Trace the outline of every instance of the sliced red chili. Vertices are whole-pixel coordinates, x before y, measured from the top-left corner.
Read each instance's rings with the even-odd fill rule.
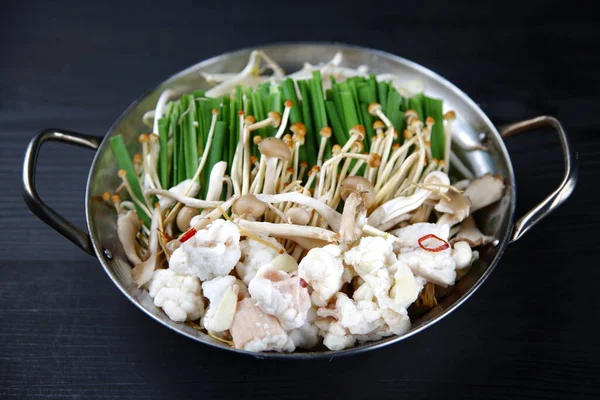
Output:
[[[192,228],[189,230],[184,234],[182,236],[179,240],[182,244],[183,243],[191,238],[195,235],[197,231],[193,228]]]
[[[418,239],[418,245],[423,249],[430,252],[439,252],[447,249],[450,248],[450,244],[448,242],[433,234],[428,234]],[[421,242],[423,242],[428,239],[435,239],[442,242],[443,244],[439,246],[434,248],[427,247]]]
[[[302,288],[306,288],[308,285],[306,281],[302,278],[300,278],[299,281],[300,285]]]

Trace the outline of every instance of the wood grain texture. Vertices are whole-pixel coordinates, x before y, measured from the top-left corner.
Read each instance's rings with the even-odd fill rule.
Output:
[[[0,398],[121,399],[210,398],[219,399],[253,397],[287,399],[325,396],[336,398],[584,399],[600,397],[600,345],[597,338],[594,284],[600,277],[597,258],[598,182],[600,178],[600,125],[598,118],[600,35],[596,14],[574,4],[549,1],[502,3],[495,6],[470,2],[387,2],[359,6],[299,3],[217,2],[142,3],[127,1],[89,5],[85,2],[39,2],[10,2],[0,14],[0,226]],[[142,92],[177,71],[200,60],[233,49],[270,41],[336,40],[390,51],[429,67],[455,83],[478,102],[495,123],[504,124],[544,114],[555,115],[564,124],[580,157],[580,183],[569,201],[518,242],[510,246],[497,269],[479,291],[449,318],[395,346],[348,358],[310,362],[259,361],[209,348],[178,336],[142,314],[118,292],[95,259],[86,255],[31,215],[20,198],[21,160],[28,141],[38,129],[54,126],[102,136],[122,110]],[[83,210],[85,180],[93,153],[84,149],[49,144],[42,150],[38,176],[40,194],[48,203],[80,227],[85,225]],[[507,142],[516,173],[519,213],[526,211],[559,183],[563,166],[558,141],[550,131],[510,138]],[[317,7],[335,18],[319,18],[307,12]]]

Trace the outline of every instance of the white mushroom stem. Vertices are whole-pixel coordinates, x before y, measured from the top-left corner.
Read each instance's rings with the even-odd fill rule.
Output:
[[[330,166],[332,166],[331,183],[330,187],[334,187],[337,182],[337,165],[342,158],[361,159],[367,161],[372,160],[372,155],[351,153],[341,153],[326,161],[322,166],[321,171]],[[324,185],[325,183],[325,173],[320,173],[319,180],[318,191],[316,192],[316,196],[319,196],[323,194]]]
[[[290,192],[272,195],[260,194],[256,195],[257,199],[265,203],[274,204],[286,202],[290,202],[311,208],[324,218],[327,223],[333,230],[338,231],[340,227],[341,215],[337,211],[326,204],[316,199],[297,192]]]
[[[206,201],[216,201],[221,197],[225,172],[228,164],[224,161],[218,161],[213,167],[211,171],[209,179],[209,183],[206,195]]]
[[[218,219],[222,216],[221,210],[224,212],[228,211],[232,206],[239,198],[239,195],[234,195],[226,201],[220,205],[220,209],[216,208],[207,214],[202,216],[197,216],[193,218],[190,222],[191,227],[198,231],[203,229],[207,226],[214,221]]]
[[[351,193],[345,201],[344,207],[339,230],[340,234],[340,238],[342,242],[349,242],[353,240],[355,223],[356,223],[356,210],[360,205],[362,201],[360,195],[356,193]]]
[[[349,175],[352,176],[352,175],[356,175],[362,166],[364,164],[365,160],[361,159],[357,161],[355,165],[351,171]]]
[[[159,121],[164,115],[164,110],[165,106],[170,99],[179,93],[171,89],[165,89],[161,94],[157,102],[156,107],[154,111],[154,115],[153,132],[158,134],[159,130]]]
[[[286,238],[290,239],[294,237],[317,239],[329,242],[336,242],[340,236],[336,232],[316,227],[291,224],[281,224],[265,222],[258,222],[241,220],[236,221],[241,228],[251,233],[259,235],[264,235],[266,234],[273,237]]]
[[[308,166],[309,165],[305,162],[302,162],[300,165],[300,171],[298,175],[297,179],[301,181],[304,177],[305,172],[306,174],[306,170]]]
[[[261,157],[258,171],[252,183],[250,190],[251,193],[257,194],[261,191],[265,174],[266,166],[266,160],[265,156],[261,155]]]
[[[396,162],[399,158],[407,153],[409,149],[415,142],[415,138],[412,138],[404,143],[401,147],[396,150],[388,161],[384,169],[380,166],[376,184],[374,190],[379,191],[384,183],[386,182]],[[383,159],[382,164],[383,166]]]
[[[432,189],[420,187],[412,195],[404,197],[399,197],[391,200],[383,204],[373,211],[369,217],[368,224],[382,230],[381,226],[396,217],[414,210],[420,206],[432,193]],[[440,193],[444,193],[449,189],[441,185],[450,186],[449,178],[443,172],[431,172],[425,179],[425,184],[441,183],[439,191]]]
[[[328,138],[329,139],[331,135],[330,133],[328,137],[326,134],[321,134],[321,138],[318,156],[317,159],[317,164],[320,168],[322,166],[324,153],[326,148]]]
[[[213,208],[224,203],[221,201],[210,201],[198,199],[178,194],[167,190],[161,189],[150,189],[144,192],[147,195],[158,195],[167,197],[175,200],[187,206],[197,208]]]
[[[453,151],[450,151],[450,162],[455,169],[465,178],[471,180],[475,178],[474,174],[471,172]]]
[[[275,136],[277,138],[281,138],[283,135],[286,129],[291,109],[294,106],[290,100],[290,102],[286,101],[282,117],[281,123]]]
[[[193,186],[198,180],[208,159],[215,130],[217,119],[218,114],[218,110],[214,109],[212,111],[212,117],[207,139],[207,143],[202,156],[200,164],[197,169],[189,185],[184,194],[187,195],[193,187]]]
[[[417,160],[419,156],[418,153],[413,153],[408,157],[407,157],[400,167],[390,178],[383,186],[381,189],[376,192],[375,206],[379,205],[389,193],[393,193],[396,187],[406,176],[408,172],[413,165]]]
[[[379,152],[381,155],[381,163],[379,167],[379,175],[384,170],[387,164],[389,157],[390,150],[392,145],[395,131],[393,127],[388,127],[387,132],[386,130],[384,141],[381,147]]]
[[[274,157],[268,157],[266,161],[265,184],[264,182],[263,193],[267,194],[271,194],[275,192],[275,186],[277,179],[277,167],[278,159]]]
[[[287,219],[285,215],[282,211],[275,207],[271,204],[270,203],[266,203],[267,207],[274,213],[276,214],[277,218],[276,217],[276,222],[283,221],[285,224],[287,221]]]

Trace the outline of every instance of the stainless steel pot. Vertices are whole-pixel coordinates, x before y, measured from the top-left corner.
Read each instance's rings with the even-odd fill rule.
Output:
[[[298,70],[306,61],[315,64],[332,58],[336,52],[343,51],[345,66],[368,65],[374,73],[390,72],[407,81],[418,80],[424,82],[428,94],[443,98],[445,106],[457,112],[456,134],[466,141],[484,140],[490,152],[475,151],[459,155],[478,175],[490,172],[502,175],[508,184],[508,190],[500,202],[477,215],[478,225],[484,233],[498,238],[496,245],[483,249],[480,258],[465,277],[457,282],[435,308],[413,320],[412,330],[401,336],[395,336],[337,352],[327,350],[286,354],[257,354],[234,349],[184,324],[173,322],[154,304],[146,292],[135,287],[132,283],[129,264],[116,237],[116,220],[113,210],[103,205],[99,198],[104,191],[113,191],[118,186],[117,165],[107,139],[116,132],[122,134],[132,154],[139,151],[137,137],[145,128],[142,124],[142,114],[153,109],[160,94],[164,89],[175,87],[190,91],[207,87],[199,72],[215,73],[240,71],[247,62],[251,49],[246,49],[222,55],[199,63],[171,77],[158,87],[139,98],[123,113],[103,138],[57,129],[44,129],[32,140],[25,155],[23,170],[23,194],[28,207],[43,221],[88,253],[97,257],[112,281],[131,302],[158,322],[191,339],[217,347],[262,358],[293,358],[298,359],[347,355],[377,348],[398,342],[434,324],[459,306],[485,281],[499,261],[508,244],[515,241],[569,197],[575,187],[577,175],[576,159],[563,128],[553,117],[543,116],[497,129],[477,105],[465,93],[437,74],[413,62],[384,52],[338,44],[279,44],[262,48],[287,71]],[[36,191],[35,176],[38,154],[43,143],[50,140],[64,142],[92,149],[96,153],[89,175],[86,191],[86,212],[88,233],[82,231],[54,211],[41,200]],[[515,221],[515,207],[516,201],[515,180],[509,155],[502,138],[532,130],[542,126],[552,126],[558,133],[564,154],[565,176],[559,187],[537,206]]]

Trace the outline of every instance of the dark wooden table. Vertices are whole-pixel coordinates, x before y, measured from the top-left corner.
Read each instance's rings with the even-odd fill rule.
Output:
[[[307,398],[324,394],[332,398],[423,398],[552,399],[598,398],[600,370],[596,294],[599,273],[597,184],[600,178],[600,124],[598,120],[600,41],[597,14],[572,3],[547,1],[506,3],[493,7],[466,1],[393,2],[335,5],[281,2],[270,4],[222,2],[116,2],[110,5],[99,2],[13,2],[0,11],[0,370],[0,398],[127,398]],[[236,48],[286,40],[337,40],[381,49],[404,56],[436,71],[469,93],[498,125],[544,114],[557,116],[567,129],[580,158],[581,173],[578,188],[566,204],[510,248],[492,276],[476,294],[453,315],[420,334],[394,346],[355,357],[314,362],[259,361],[199,345],[160,326],[136,309],[112,284],[98,263],[39,221],[25,208],[20,193],[22,157],[28,140],[41,128],[56,127],[102,135],[125,107],[141,93],[174,72],[203,59]],[[92,152],[49,143],[42,152],[38,178],[42,198],[76,224],[84,227],[84,188]],[[515,137],[507,141],[517,175],[519,212],[523,213],[553,189],[562,177],[563,165],[558,140],[550,131]]]

